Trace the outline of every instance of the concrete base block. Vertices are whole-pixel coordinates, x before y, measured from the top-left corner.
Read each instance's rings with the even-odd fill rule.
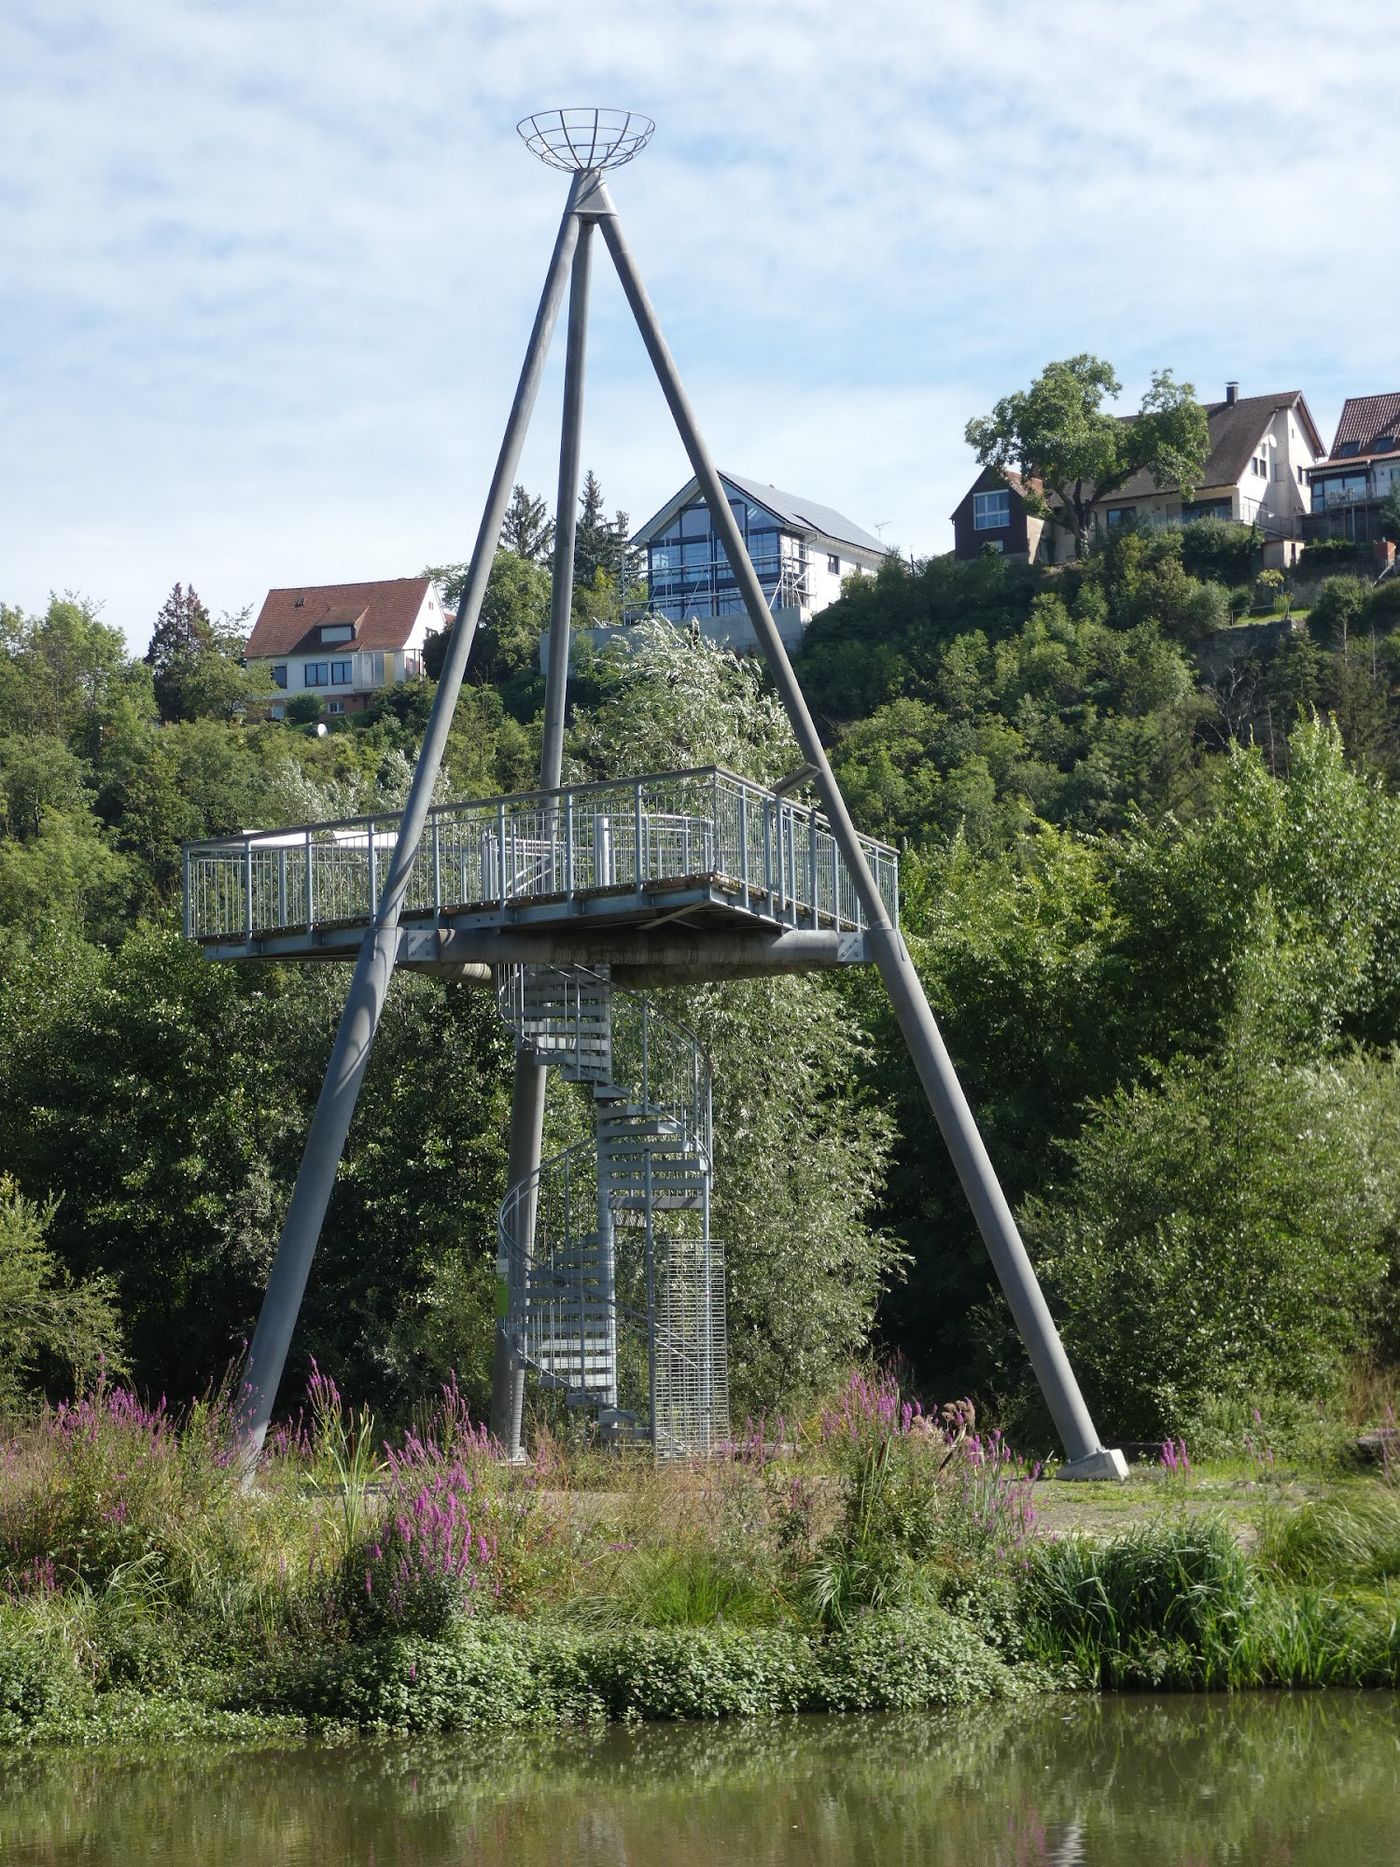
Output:
[[[1100,1448],[1094,1452],[1057,1468],[1054,1475],[1057,1479],[1075,1481],[1092,1481],[1125,1482],[1128,1476],[1128,1466],[1121,1450]]]

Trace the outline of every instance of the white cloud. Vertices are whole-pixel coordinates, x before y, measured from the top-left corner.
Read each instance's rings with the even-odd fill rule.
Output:
[[[690,0],[690,4],[337,0],[11,0],[0,26],[7,95],[0,126],[0,598],[35,607],[51,586],[86,588],[140,641],[168,585],[192,579],[215,607],[241,605],[275,582],[400,572],[468,550],[563,192],[514,142],[514,118],[555,101],[619,102],[658,117],[656,141],[613,190],[717,455],[738,469],[810,492],[917,550],[947,548],[946,516],[970,475],[962,424],[1053,356],[1092,348],[1114,359],[1133,401],[1155,366],[1169,364],[1210,394],[1230,375],[1250,389],[1302,386],[1325,428],[1344,394],[1398,387],[1388,338],[1400,269],[1392,241],[1394,167],[1384,158],[1391,6],[1367,0],[1348,8],[1346,30],[1299,0],[1258,11],[1188,0],[1167,12],[1100,0],[917,7],[894,0]],[[643,516],[685,472],[613,290],[600,279],[587,453],[612,500]],[[531,485],[552,490],[557,373],[548,382],[524,471]]]

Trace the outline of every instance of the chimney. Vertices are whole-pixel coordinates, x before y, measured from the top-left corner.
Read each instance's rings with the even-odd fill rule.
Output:
[[[1227,406],[1232,406],[1237,402],[1239,385],[1237,381],[1230,381],[1226,383],[1225,394],[1225,402]]]

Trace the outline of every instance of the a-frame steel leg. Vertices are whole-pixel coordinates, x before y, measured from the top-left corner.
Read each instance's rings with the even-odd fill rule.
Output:
[[[548,349],[579,237],[578,205],[594,178],[576,174],[561,223],[483,514],[470,567],[382,893],[360,951],[284,1223],[243,1376],[239,1407],[241,1453],[250,1469],[258,1456],[271,1415],[312,1261],[397,956],[400,919],[419,842],[427,816]]]
[[[872,950],[909,1051],[1017,1325],[1069,1462],[1061,1476],[1125,1478],[1123,1454],[1102,1446],[1027,1253],[926,998],[915,967],[881,897],[723,489],[605,188],[600,185],[595,199],[602,232],[686,452],[733,571],[753,627],[862,904]]]

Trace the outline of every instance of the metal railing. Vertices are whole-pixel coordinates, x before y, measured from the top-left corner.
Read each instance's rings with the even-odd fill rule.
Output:
[[[414,861],[405,913],[505,909],[512,904],[613,892],[623,896],[668,883],[722,884],[742,908],[789,925],[813,924],[860,931],[867,917],[825,818],[816,810],[717,767],[433,806]],[[189,938],[220,940],[367,922],[385,881],[398,832],[397,814],[382,814],[190,843],[184,850],[184,929]],[[891,915],[897,919],[898,857],[891,847],[863,837],[862,847]]]

